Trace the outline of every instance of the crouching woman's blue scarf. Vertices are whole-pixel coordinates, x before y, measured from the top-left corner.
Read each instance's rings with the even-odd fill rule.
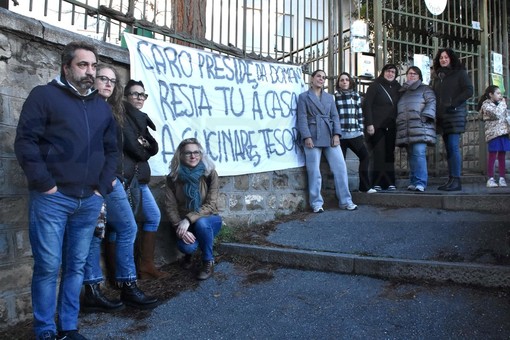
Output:
[[[205,165],[201,161],[195,168],[191,168],[184,166],[180,167],[178,175],[178,179],[184,183],[184,193],[187,199],[187,208],[194,211],[198,212],[202,204],[201,203],[200,187],[199,185],[201,176],[205,173]]]

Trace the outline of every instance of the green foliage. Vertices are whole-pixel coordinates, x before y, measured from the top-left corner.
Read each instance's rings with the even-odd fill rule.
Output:
[[[236,228],[228,226],[227,224],[223,223],[223,225],[220,231],[216,237],[215,242],[226,243],[235,242],[237,241],[236,236]]]

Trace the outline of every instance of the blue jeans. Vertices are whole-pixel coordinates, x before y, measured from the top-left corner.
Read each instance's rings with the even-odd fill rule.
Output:
[[[442,137],[445,145],[447,156],[448,168],[450,177],[461,177],[461,166],[460,143],[460,134],[443,134]]]
[[[178,249],[185,254],[193,254],[199,246],[202,253],[202,261],[210,261],[214,260],[213,250],[214,238],[220,230],[222,225],[222,218],[218,215],[211,215],[209,216],[199,218],[195,223],[190,226],[188,230],[194,234],[196,238],[195,242],[191,244],[187,244],[179,238],[177,241]]]
[[[143,221],[142,230],[149,232],[157,232],[158,228],[161,218],[161,213],[156,201],[148,185],[146,184],[140,184],[142,195],[142,207]],[[112,231],[108,233],[108,241],[115,242],[117,238],[116,231]]]
[[[144,221],[142,228],[143,231],[156,232],[158,228],[161,218],[161,213],[156,201],[148,185],[146,184],[140,184],[142,195],[142,207],[143,211]]]
[[[130,282],[135,281],[137,277],[134,259],[134,243],[137,231],[137,225],[121,181],[117,179],[112,191],[105,199],[107,210],[106,216],[108,233],[111,231],[116,233],[115,262],[115,278],[117,282]],[[103,281],[103,275],[100,263],[100,254],[101,238],[93,237],[89,253],[85,267],[84,284],[93,284]]]
[[[334,177],[335,188],[336,196],[339,201],[340,208],[352,203],[352,197],[348,185],[348,177],[346,164],[340,146],[335,147],[324,147],[304,148],[305,156],[305,160],[308,178],[309,198],[310,204],[313,209],[318,208],[323,206],[324,201],[321,194],[322,180],[320,169],[321,155],[324,153]]]
[[[103,200],[101,196],[95,195],[85,198],[78,198],[67,196],[59,192],[52,194],[46,194],[31,190],[29,204],[29,234],[34,260],[32,283],[32,303],[34,319],[34,330],[37,336],[45,331],[65,331],[78,329],[79,299],[84,273],[84,268],[90,245]],[[61,277],[57,300],[56,292],[60,269]],[[55,311],[58,315],[58,325],[55,325]]]
[[[425,188],[427,187],[428,173],[427,169],[426,150],[427,146],[426,143],[415,143],[411,144],[407,147],[408,159],[410,170],[409,174],[410,180],[410,184],[415,186],[420,185]]]

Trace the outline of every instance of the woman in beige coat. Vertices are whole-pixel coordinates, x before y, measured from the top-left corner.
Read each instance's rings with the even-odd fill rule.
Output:
[[[184,269],[190,269],[192,254],[200,247],[202,254],[202,268],[197,277],[200,281],[207,279],[213,274],[214,268],[213,246],[214,238],[220,230],[222,225],[222,218],[218,215],[217,204],[219,185],[219,179],[213,163],[207,156],[202,146],[196,138],[189,138],[182,141],[175,152],[170,165],[170,172],[166,180],[165,207],[167,215],[176,231],[178,249],[185,254],[183,264]]]

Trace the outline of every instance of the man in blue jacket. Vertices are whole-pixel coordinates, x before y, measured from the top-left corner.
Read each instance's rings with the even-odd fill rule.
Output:
[[[103,197],[112,190],[117,154],[115,125],[109,105],[92,90],[98,61],[96,48],[84,42],[72,42],[65,46],[62,53],[61,74],[48,84],[33,89],[22,107],[14,146],[17,158],[27,178],[29,191],[29,233],[34,261],[32,284],[32,303],[34,319],[34,330],[38,339],[85,339],[78,332],[79,297],[83,279],[84,268],[95,226],[103,201]],[[57,299],[57,283],[61,269],[61,276]],[[58,320],[55,324],[55,311],[58,315]]]

